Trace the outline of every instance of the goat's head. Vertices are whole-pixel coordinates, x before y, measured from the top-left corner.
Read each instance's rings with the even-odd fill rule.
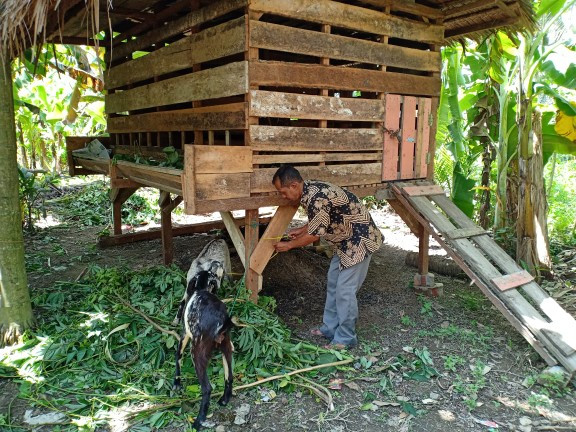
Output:
[[[195,277],[189,281],[188,288],[191,291],[202,290],[206,290],[210,292],[213,292],[219,288],[219,282],[220,278],[215,274],[210,271],[204,270],[197,273]]]

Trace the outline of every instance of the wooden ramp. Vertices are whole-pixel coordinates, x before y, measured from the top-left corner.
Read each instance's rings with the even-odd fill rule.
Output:
[[[408,212],[422,224],[501,312],[535,349],[549,365],[561,364],[571,373],[576,372],[576,320],[569,314],[536,283],[531,275],[525,271],[490,237],[488,233],[473,222],[445,195],[441,187],[430,183],[424,183],[417,185],[405,183],[393,183],[391,188],[396,198]]]

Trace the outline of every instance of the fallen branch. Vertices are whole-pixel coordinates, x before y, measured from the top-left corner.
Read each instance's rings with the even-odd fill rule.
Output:
[[[180,336],[176,332],[172,330],[167,330],[159,325],[140,310],[134,307],[129,303],[123,299],[116,293],[116,296],[122,304],[130,309],[142,317],[154,327],[161,332],[170,335],[174,336],[179,342]]]
[[[319,365],[309,367],[297,370],[280,375],[277,375],[259,380],[255,382],[236,387],[235,386],[234,390],[240,390],[252,387],[268,382],[273,381],[294,375],[306,372],[313,370],[320,369],[328,367],[337,366],[352,363],[355,359],[348,359],[346,360]]]

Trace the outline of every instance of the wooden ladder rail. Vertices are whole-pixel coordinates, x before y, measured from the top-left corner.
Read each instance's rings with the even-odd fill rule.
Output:
[[[442,236],[432,227],[427,219],[420,214],[402,193],[401,188],[403,184],[399,183],[392,183],[390,186],[396,198],[411,215],[422,224],[435,239],[447,252],[451,257],[464,271],[494,305],[506,318],[513,326],[534,348],[545,361],[549,365],[556,365],[558,362],[548,351],[529,329],[512,313],[504,302],[499,297],[494,294],[490,288],[458,254],[447,244]]]

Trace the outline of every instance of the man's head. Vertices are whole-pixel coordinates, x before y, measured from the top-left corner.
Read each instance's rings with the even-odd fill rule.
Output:
[[[291,166],[287,165],[282,165],[276,172],[273,177],[272,182],[277,190],[279,191],[282,197],[294,203],[299,202],[302,195],[303,185],[303,180],[298,170]]]

